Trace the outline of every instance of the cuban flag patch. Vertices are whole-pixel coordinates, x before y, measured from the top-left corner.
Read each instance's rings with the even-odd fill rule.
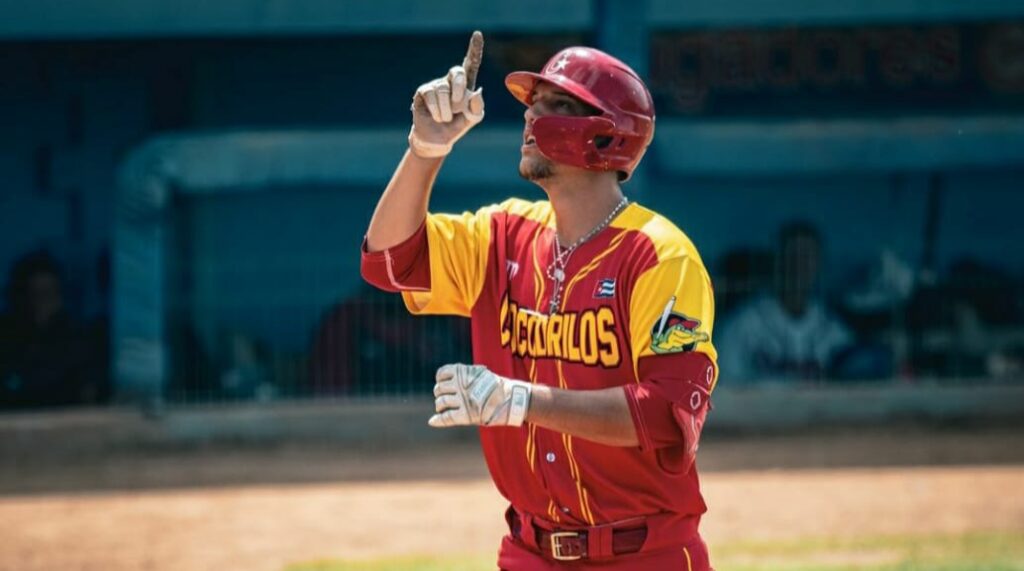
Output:
[[[594,294],[594,298],[613,298],[615,295],[616,280],[611,278],[606,278],[598,281]]]

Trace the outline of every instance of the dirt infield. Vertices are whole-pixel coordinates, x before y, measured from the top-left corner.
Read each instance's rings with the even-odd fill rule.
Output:
[[[0,476],[0,520],[6,523],[0,539],[0,570],[208,570],[237,569],[279,571],[285,564],[322,558],[366,558],[407,554],[492,553],[503,530],[502,501],[486,478],[475,446],[448,449],[376,454],[371,457],[347,457],[340,451],[295,448],[181,451],[115,456],[61,466],[44,461],[5,467]],[[702,528],[711,545],[741,540],[905,533],[955,533],[974,530],[1024,530],[1024,469],[1017,430],[982,433],[859,434],[799,436],[708,442],[702,452],[706,461],[703,487],[711,509]],[[843,467],[858,463],[877,464],[884,467]],[[916,466],[891,466],[901,459]]]
[[[8,497],[0,500],[0,521],[17,523],[5,529],[0,569],[24,571],[62,569],[109,571],[185,569],[195,571],[235,569],[278,571],[287,563],[320,558],[362,558],[407,554],[486,553],[494,550],[503,531],[500,513],[504,505],[487,480],[467,480],[455,482],[420,481],[372,483],[317,484],[144,492]],[[958,532],[973,530],[1024,530],[1024,500],[1019,493],[1024,467],[970,467],[962,468],[897,468],[713,473],[705,479],[705,490],[711,509],[703,529],[712,549],[716,543],[743,539],[792,538],[854,534]]]

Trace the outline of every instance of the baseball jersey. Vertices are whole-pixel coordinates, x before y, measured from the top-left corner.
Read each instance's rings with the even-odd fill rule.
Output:
[[[714,315],[713,294],[709,276],[692,242],[668,220],[635,203],[628,205],[606,228],[575,250],[566,264],[564,285],[558,310],[550,312],[553,282],[546,274],[553,257],[555,222],[551,204],[514,199],[460,215],[430,214],[419,231],[402,244],[381,252],[363,252],[362,276],[380,288],[401,292],[408,309],[415,314],[451,314],[470,317],[474,361],[503,376],[565,389],[584,390],[623,386],[639,441],[637,448],[608,446],[527,423],[520,427],[480,427],[482,450],[496,487],[516,509],[562,526],[587,526],[664,512],[697,517],[706,510],[693,459],[717,376],[716,353],[711,338]]]

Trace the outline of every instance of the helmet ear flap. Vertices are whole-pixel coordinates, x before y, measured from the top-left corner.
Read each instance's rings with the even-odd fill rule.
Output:
[[[614,135],[615,123],[606,117],[596,116],[573,117],[567,116],[544,116],[536,119],[531,129],[538,148],[542,155],[555,162],[592,170],[607,170],[607,158],[602,155],[603,148],[597,144],[598,139],[611,139],[612,145],[618,137]]]

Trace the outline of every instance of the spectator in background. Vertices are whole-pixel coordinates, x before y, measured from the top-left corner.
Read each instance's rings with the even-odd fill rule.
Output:
[[[798,221],[785,224],[779,234],[774,293],[751,299],[727,317],[718,335],[721,373],[729,382],[762,380],[795,381],[819,380],[825,376],[834,362],[851,343],[852,338],[846,327],[828,311],[818,294],[819,273],[821,262],[821,238],[814,225]]]
[[[769,250],[745,248],[728,251],[718,262],[715,292],[716,311],[722,315],[728,315],[752,296],[762,294],[773,287],[774,270],[773,265],[773,253]]]
[[[401,298],[364,284],[359,293],[327,309],[315,331],[309,359],[309,376],[313,393],[323,395],[362,394],[393,394],[399,392],[424,392],[432,390],[433,385],[423,379],[432,379],[438,367],[444,363],[468,359],[470,355],[470,334],[467,320],[447,317],[416,318],[406,311]],[[396,379],[411,379],[414,384],[410,386],[395,385]]]
[[[13,265],[6,289],[6,312],[0,318],[0,408],[20,408],[64,405],[85,402],[98,392],[93,385],[98,381],[88,373],[96,369],[90,365],[90,348],[82,328],[71,318],[65,306],[60,270],[55,260],[46,252],[35,252],[20,259]]]
[[[1018,278],[1006,270],[976,259],[964,258],[952,262],[947,274],[938,282],[918,289],[909,303],[906,322],[911,333],[909,373],[916,377],[968,379],[987,377],[1005,380],[1019,378],[1019,372],[1024,369],[1024,345],[1021,341],[1024,318],[1023,287]]]

